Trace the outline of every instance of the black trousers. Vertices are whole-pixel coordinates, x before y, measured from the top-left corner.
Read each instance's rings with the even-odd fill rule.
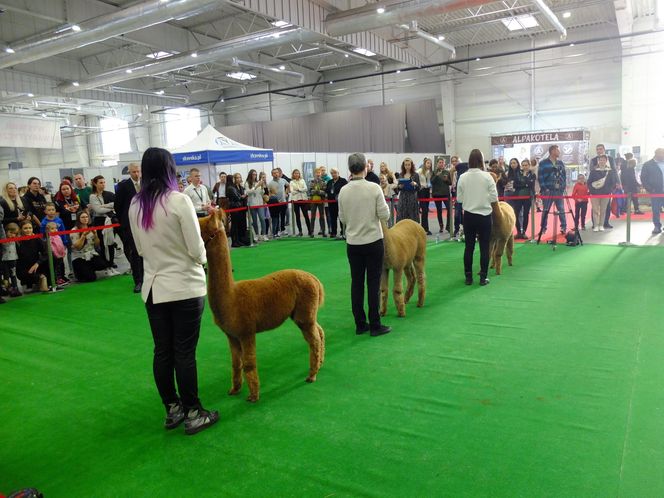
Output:
[[[575,202],[575,228],[578,228],[580,226],[585,229],[585,222],[587,214],[588,201],[583,202]]]
[[[311,235],[312,229],[310,222],[308,211],[308,204],[294,203],[294,215],[299,235],[302,234],[302,229],[300,213],[304,216],[306,226],[308,234]]]
[[[200,407],[200,401],[198,397],[198,389],[196,359],[196,349],[199,336],[201,318],[205,303],[205,297],[200,297],[177,301],[154,304],[150,293],[146,304],[146,308],[154,342],[153,372],[156,385],[164,405],[181,401],[186,410]]]
[[[465,237],[464,270],[466,274],[472,274],[473,256],[475,247],[476,237],[479,241],[480,251],[480,276],[486,277],[488,273],[489,259],[489,247],[492,225],[491,215],[480,215],[464,211],[463,214],[463,224]]]
[[[609,220],[612,213],[612,207],[613,199],[609,199],[609,202],[607,206],[605,216],[604,222],[604,226],[606,229],[609,225]]]
[[[347,254],[351,271],[351,301],[354,318],[357,326],[367,325],[367,316],[364,310],[364,296],[365,274],[368,298],[368,309],[369,325],[371,329],[378,329],[381,325],[379,312],[380,292],[380,281],[383,267],[384,249],[383,238],[370,244],[358,245],[347,244]]]
[[[462,204],[457,202],[456,204],[455,202],[454,224],[455,222],[454,231],[454,232],[455,237],[458,233],[460,228],[463,224],[463,211]]]
[[[329,216],[329,223],[330,235],[333,237],[337,235],[338,215],[339,210],[338,208],[338,204],[336,202],[328,204]],[[344,233],[344,229],[342,224],[341,229],[341,235],[345,234]]]
[[[445,226],[443,219],[442,213],[443,209],[443,201],[434,201],[436,207],[438,223],[439,223],[439,229],[440,231],[444,230]],[[452,216],[453,214],[450,208],[449,201],[446,201],[447,221],[447,229],[449,233],[452,223]]]
[[[529,223],[529,217],[531,205],[531,199],[516,199],[509,202],[509,203],[513,208],[515,212],[516,218],[516,227],[518,233],[526,233]]]
[[[72,264],[75,277],[78,282],[91,282],[96,280],[96,271],[108,269],[110,265],[102,256],[95,255],[91,260],[87,261],[81,258],[73,260]]]
[[[251,244],[247,233],[247,211],[238,211],[230,213],[231,217],[231,227],[230,234],[232,241],[232,247],[247,246]]]
[[[125,228],[121,227],[120,233],[120,237],[122,241],[125,255],[130,265],[134,282],[134,284],[142,284],[143,280],[143,259],[139,256],[130,228]]]
[[[419,201],[420,217],[420,223],[423,228],[427,231],[429,231],[428,211],[429,211],[429,201]],[[430,198],[430,189],[426,188],[421,190],[419,193],[421,198]]]

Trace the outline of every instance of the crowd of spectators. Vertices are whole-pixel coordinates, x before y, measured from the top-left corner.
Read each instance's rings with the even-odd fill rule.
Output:
[[[240,173],[221,172],[215,185],[205,186],[198,168],[192,168],[187,178],[178,177],[178,189],[191,198],[198,216],[205,216],[210,208],[216,206],[231,210],[231,241],[235,248],[286,236],[291,222],[294,236],[345,238],[344,227],[339,218],[337,200],[341,190],[348,182],[337,169],[318,165],[308,183],[300,170],[294,169],[289,177],[278,167],[271,170],[269,180],[265,172],[249,171],[245,180]],[[484,168],[495,176],[498,196],[505,196],[517,215],[515,238],[526,239],[531,209],[542,211],[540,225],[545,232],[552,205],[560,216],[560,231],[567,231],[564,201],[556,198],[572,190],[576,228],[585,229],[589,203],[593,230],[600,232],[612,228],[608,220],[626,209],[624,198],[619,202],[617,212],[608,195],[620,193],[664,193],[664,149],[657,149],[653,159],[644,164],[640,183],[636,170],[637,160],[629,153],[614,160],[600,143],[596,148],[597,156],[590,160],[588,176],[580,174],[572,187],[557,145],[550,146],[548,156],[541,160],[511,158],[506,165],[503,157],[490,160]],[[121,227],[49,237],[50,252],[45,238],[0,244],[2,296],[17,297],[29,289],[63,288],[73,280],[87,282],[95,280],[99,271],[108,276],[118,275],[114,258],[119,245],[131,245],[131,235]],[[24,187],[10,181],[3,186],[0,199],[0,238],[24,236],[127,223],[116,215],[116,193],[107,189],[106,179],[101,175],[92,178],[89,185],[82,173],[61,179],[57,192],[51,194],[44,189],[39,178],[31,176]],[[411,219],[421,224],[429,236],[430,198],[434,201],[439,233],[448,231],[453,240],[459,240],[463,224],[462,205],[450,210],[449,198],[455,196],[460,175],[468,170],[468,164],[453,155],[447,165],[445,158],[438,158],[435,167],[431,158],[425,158],[419,167],[407,156],[394,173],[384,161],[375,173],[372,159],[367,160],[367,180],[380,185],[390,210],[388,227],[403,219]],[[661,199],[653,198],[658,209],[653,210],[654,235],[662,232],[659,216]],[[128,255],[138,293],[142,281],[130,248]],[[55,264],[55,276],[52,282],[48,263],[49,251]],[[138,177],[132,169],[133,184],[126,188],[139,190]],[[632,199],[635,214],[642,214],[637,197]],[[131,196],[121,196],[127,205],[120,209],[126,214]],[[539,206],[535,200],[536,188],[543,197]]]

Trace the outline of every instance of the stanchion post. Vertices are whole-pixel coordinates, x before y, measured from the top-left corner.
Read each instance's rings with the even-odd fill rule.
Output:
[[[289,201],[290,203],[291,214],[290,219],[290,226],[291,236],[295,236],[295,206],[294,201]]]
[[[456,232],[457,228],[456,227],[456,197],[453,197],[452,192],[450,192],[450,200],[449,204],[450,208],[452,211],[451,219],[450,236],[453,237]]]
[[[534,244],[536,237],[536,233],[535,226],[536,220],[537,200],[535,195],[531,193],[531,206],[530,213],[531,221],[531,238],[530,242]]]
[[[48,258],[50,279],[51,284],[50,287],[51,291],[54,292],[56,291],[56,285],[54,265],[53,258],[52,248],[50,242],[50,234],[46,231],[46,241]]]
[[[253,228],[250,210],[251,209],[248,205],[247,208],[246,212],[247,224],[247,229],[249,233],[250,245],[253,246],[255,245],[255,241],[254,237]]]
[[[626,224],[626,241],[619,244],[619,245],[624,246],[632,246],[631,239],[631,219],[632,197],[633,193],[629,193],[627,196]]]

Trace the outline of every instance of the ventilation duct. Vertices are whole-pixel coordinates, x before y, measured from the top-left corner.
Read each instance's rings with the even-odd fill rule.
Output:
[[[237,66],[241,66],[248,67],[256,69],[268,71],[283,75],[290,77],[299,78],[300,83],[304,83],[305,77],[303,73],[282,69],[250,61],[243,60],[233,57],[232,60],[232,65]]]
[[[415,19],[419,19],[460,9],[491,3],[486,0],[411,0],[390,5],[386,3],[372,3],[358,8],[341,11],[329,14],[326,19],[326,31],[328,35],[335,37],[371,30],[394,25],[408,24]],[[378,6],[386,10],[381,14],[377,13]]]
[[[565,28],[557,17],[549,7],[543,0],[533,0],[534,3],[540,11],[556,29],[556,30],[560,32],[560,36],[561,40],[565,40],[567,36],[567,32]]]
[[[217,0],[173,0],[166,2],[159,0],[148,0],[114,12],[86,20],[75,25],[68,24],[35,38],[31,37],[22,41],[18,41],[9,45],[14,53],[0,55],[0,69],[38,60],[106,40],[110,38],[176,19],[182,19],[193,16],[218,8],[221,3]],[[71,29],[75,26],[77,30]]]
[[[254,33],[222,42],[211,46],[152,62],[126,66],[106,72],[86,80],[62,84],[57,87],[62,93],[70,93],[102,87],[137,78],[149,77],[183,69],[189,67],[231,58],[242,53],[259,50],[278,45],[293,43],[310,43],[320,36],[298,28],[282,30],[278,29]]]
[[[448,43],[443,40],[438,39],[437,37],[419,29],[417,21],[411,21],[410,26],[404,24],[399,26],[402,29],[409,31],[411,34],[448,50],[451,52],[451,58],[456,58],[456,50],[454,46]]]

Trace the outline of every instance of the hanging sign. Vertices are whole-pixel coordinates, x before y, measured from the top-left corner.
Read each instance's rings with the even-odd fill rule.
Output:
[[[61,149],[62,147],[59,121],[40,118],[29,118],[10,116],[0,116],[0,147],[25,148]]]

